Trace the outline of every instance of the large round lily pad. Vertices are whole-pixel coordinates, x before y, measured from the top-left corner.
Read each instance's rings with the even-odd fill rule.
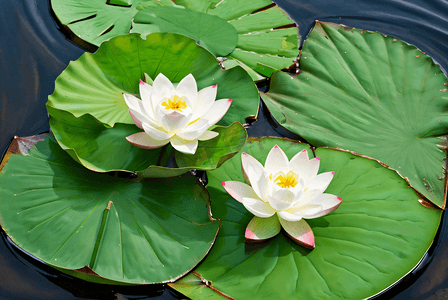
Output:
[[[314,250],[308,250],[297,245],[283,232],[267,242],[252,244],[245,243],[244,235],[247,225],[253,216],[238,202],[225,192],[220,182],[232,180],[244,182],[239,155],[229,160],[219,169],[208,173],[209,182],[207,188],[211,195],[213,216],[221,219],[222,225],[214,246],[208,256],[190,275],[171,285],[179,291],[194,299],[204,298],[210,294],[229,296],[236,299],[362,299],[380,292],[404,276],[416,266],[432,243],[439,224],[442,212],[424,207],[418,202],[419,196],[397,173],[372,160],[337,150],[318,148],[315,155],[321,157],[319,173],[334,171],[335,175],[326,192],[339,196],[344,200],[337,210],[323,217],[306,220],[314,232],[316,246]],[[258,138],[250,140],[242,150],[250,154],[263,163],[272,147],[277,144],[282,148],[290,159],[303,149],[308,149],[308,154],[313,154],[308,145],[295,143],[284,139]]]
[[[0,203],[1,225],[14,242],[25,251],[53,266],[67,270],[87,270],[90,274],[95,273],[102,278],[116,282],[140,284],[173,281],[188,272],[203,259],[214,242],[220,222],[211,218],[208,205],[208,194],[201,184],[191,175],[167,179],[153,179],[136,182],[90,171],[77,163],[60,148],[57,143],[47,137],[45,141],[38,143],[36,149],[29,151],[30,156],[12,155],[0,175]]]
[[[280,72],[273,75],[269,92],[261,96],[275,118],[282,126],[303,137],[313,145],[337,147],[350,150],[377,159],[398,171],[402,176],[407,178],[412,186],[439,207],[445,208],[445,180],[444,171],[446,152],[443,148],[447,141],[443,136],[448,133],[448,112],[447,79],[437,64],[429,57],[416,48],[392,37],[387,37],[379,33],[365,31],[328,23],[318,22],[304,44],[300,60],[300,73],[296,78]]]
[[[95,54],[85,53],[78,60],[71,62],[67,68],[56,80],[54,93],[49,96],[48,106],[69,112],[78,117],[86,114],[90,114],[103,123],[112,126],[116,123],[134,124],[129,114],[122,92],[138,95],[139,80],[144,78],[144,73],[154,80],[159,73],[163,74],[174,83],[178,82],[190,73],[195,77],[199,90],[205,87],[217,84],[217,99],[232,98],[233,102],[230,108],[218,125],[229,125],[236,121],[244,123],[246,117],[257,114],[259,99],[258,91],[252,80],[242,68],[233,68],[224,72],[211,53],[201,47],[197,46],[194,40],[177,34],[161,33],[155,33],[147,36],[145,41],[137,34],[116,37],[102,45]]]

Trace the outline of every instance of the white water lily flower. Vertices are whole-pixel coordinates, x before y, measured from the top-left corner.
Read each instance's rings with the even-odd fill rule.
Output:
[[[145,131],[128,136],[127,140],[134,145],[141,148],[150,149],[161,147],[169,143],[177,150],[184,153],[195,154],[199,141],[209,140],[216,137],[219,133],[207,130],[222,118],[230,107],[232,99],[223,99],[215,101],[217,93],[217,84],[204,88],[198,92],[196,81],[191,73],[180,81],[176,88],[167,77],[160,73],[155,79],[152,86],[140,80],[139,88],[141,100],[130,94],[123,94],[134,124]]]
[[[269,152],[264,166],[252,156],[246,153],[242,153],[241,161],[244,176],[249,185],[245,183],[234,181],[223,182],[222,184],[226,191],[235,199],[244,205],[246,209],[255,215],[248,225],[245,236],[248,241],[261,241],[272,237],[279,233],[282,226],[290,237],[294,239],[298,244],[311,249],[315,248],[314,236],[310,227],[304,219],[313,219],[327,214],[335,210],[342,202],[341,198],[331,194],[324,193],[334,176],[334,172],[318,173],[320,158],[309,159],[306,149],[297,154],[289,161],[285,153],[277,145]]]

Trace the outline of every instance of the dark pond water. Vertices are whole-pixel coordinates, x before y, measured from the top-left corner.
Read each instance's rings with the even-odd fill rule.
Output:
[[[49,0],[0,0],[0,158],[4,154],[13,136],[29,136],[48,130],[48,124],[45,106],[47,96],[53,92],[55,79],[65,68],[70,60],[76,60],[85,50],[70,41],[58,28],[58,24],[53,20],[49,6]],[[379,32],[394,36],[416,46],[431,56],[444,70],[448,70],[448,2],[441,0],[409,0],[405,1],[385,0],[312,0],[277,0],[278,4],[288,12],[299,26],[301,36],[305,37],[313,25],[314,20],[328,21]],[[62,274],[23,253],[8,241],[5,234],[1,231],[0,252],[0,300],[71,299],[116,299],[115,294],[120,293],[129,299],[182,299],[183,297],[163,286],[146,287],[118,287],[91,284]],[[381,295],[376,299],[448,299],[448,223],[445,215],[437,240],[419,268],[405,277],[403,281]],[[270,120],[266,108],[262,109],[260,119],[248,130],[251,136],[271,135],[284,136],[285,132],[277,128],[276,124]]]

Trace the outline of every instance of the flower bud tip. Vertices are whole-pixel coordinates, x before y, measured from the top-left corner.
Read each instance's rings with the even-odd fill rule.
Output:
[[[320,157],[316,157],[316,160],[320,161],[321,158]]]
[[[330,173],[333,175],[336,173],[334,171]]]
[[[144,81],[140,79],[139,82],[140,85],[144,85],[146,83]]]
[[[277,149],[280,147],[277,145],[275,145],[274,148]]]
[[[225,187],[225,182],[221,182],[222,186]]]
[[[342,203],[343,199],[339,197],[338,197],[337,196],[337,200],[341,201]]]
[[[216,88],[217,86],[217,84],[216,84],[212,86],[212,88]]]
[[[300,152],[307,152],[307,150],[305,149]]]
[[[229,101],[230,103],[234,100],[232,99],[228,99],[228,103]]]

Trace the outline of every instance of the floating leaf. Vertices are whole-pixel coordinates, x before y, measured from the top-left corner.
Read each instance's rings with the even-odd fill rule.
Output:
[[[207,49],[216,56],[226,56],[234,50],[238,42],[238,34],[234,27],[225,20],[215,16],[187,9],[181,9],[173,7],[163,6],[150,7],[137,13],[133,22],[133,27],[131,32],[140,33],[144,39],[148,34],[158,32],[168,32],[180,34],[195,39],[199,45]]]
[[[229,61],[225,63],[226,68],[236,65],[246,68],[254,80],[270,76],[274,70],[286,68],[291,65],[299,53],[298,47],[299,43],[298,30],[295,24],[284,11],[269,0],[243,0],[209,1],[184,0],[173,2],[166,0],[162,1],[154,0],[145,1],[141,0],[133,0],[119,1],[114,4],[100,0],[86,0],[78,1],[52,0],[52,6],[56,16],[76,34],[81,38],[98,46],[103,42],[115,36],[128,33],[131,29],[131,21],[134,17],[132,32],[138,32],[144,35],[155,32],[168,32],[178,33],[196,39],[200,45],[206,47],[216,56],[226,56]]]
[[[117,37],[103,44],[95,54],[85,53],[78,60],[71,62],[67,68],[56,80],[54,93],[49,96],[47,106],[72,113],[76,118],[86,114],[90,114],[101,122],[111,127],[116,123],[133,124],[123,97],[122,92],[138,95],[138,88],[139,80],[144,78],[144,73],[154,79],[161,72],[173,82],[178,82],[191,72],[195,78],[199,89],[216,84],[218,85],[217,99],[233,99],[231,107],[218,125],[229,125],[236,121],[244,124],[246,117],[257,114],[259,99],[258,90],[248,74],[241,68],[233,68],[224,72],[214,57],[206,50],[196,45],[194,40],[175,34],[157,33],[147,36],[145,41],[137,34],[122,36]]]
[[[213,243],[219,227],[219,221],[212,219],[209,214],[208,195],[202,185],[191,175],[176,178],[144,180],[139,183],[90,171],[74,161],[53,141],[48,138],[35,146],[38,148],[29,152],[30,156],[12,155],[0,176],[0,199],[1,225],[15,243],[27,252],[52,266],[69,270],[88,270],[104,279],[125,283],[145,284],[173,281],[189,271],[205,257]]]
[[[444,170],[446,153],[439,145],[446,143],[443,135],[448,134],[447,93],[447,80],[440,68],[432,59],[416,48],[392,37],[387,37],[379,33],[360,30],[329,23],[318,22],[304,44],[300,61],[301,72],[296,78],[280,72],[273,75],[268,93],[261,96],[276,120],[284,127],[301,136],[315,146],[328,146],[351,150],[363,155],[375,158],[395,169],[418,191],[439,207],[445,207],[445,185]]]
[[[245,230],[253,215],[238,202],[225,192],[220,182],[232,180],[244,182],[241,166],[240,155],[235,156],[216,170],[208,173],[209,182],[207,187],[212,199],[213,216],[222,220],[222,225],[214,246],[204,261],[196,269],[193,273],[170,286],[194,299],[201,299],[205,289],[210,289],[221,295],[240,299],[363,299],[380,292],[400,279],[416,266],[432,243],[441,218],[441,211],[425,208],[418,202],[419,196],[398,174],[373,160],[353,155],[347,152],[318,148],[315,155],[321,157],[319,173],[335,171],[335,175],[326,192],[340,196],[344,200],[339,208],[330,214],[319,218],[306,220],[314,232],[316,246],[315,250],[307,250],[297,245],[283,232],[267,242],[245,244]],[[256,138],[248,141],[242,150],[250,154],[263,163],[272,147],[277,144],[282,148],[290,159],[303,149],[308,149],[308,153],[312,153],[308,145],[295,143],[284,139]]]
[[[122,1],[112,0],[108,1],[104,0],[51,0],[51,4],[52,8],[60,22],[65,25],[79,37],[84,40],[94,45],[98,46],[103,42],[116,36],[121,35],[128,34],[131,27],[131,20],[138,13],[137,5],[148,0],[128,0]]]
[[[143,131],[134,125],[117,123],[112,127],[107,127],[89,114],[84,115],[78,118],[67,112],[48,107],[50,115],[50,125],[59,144],[65,150],[77,161],[89,169],[100,172],[119,171],[127,171],[138,172],[140,177],[167,177],[176,176],[187,172],[192,169],[212,170],[218,167],[225,161],[237,153],[243,146],[247,137],[246,131],[242,125],[236,122],[228,127],[217,126],[213,130],[219,132],[218,136],[210,140],[200,142],[197,150],[194,155],[180,153],[176,151],[175,155],[177,163],[180,168],[173,168],[163,167],[167,164],[172,148],[169,144],[165,147],[153,149],[144,149],[136,147],[127,141],[125,137]]]

